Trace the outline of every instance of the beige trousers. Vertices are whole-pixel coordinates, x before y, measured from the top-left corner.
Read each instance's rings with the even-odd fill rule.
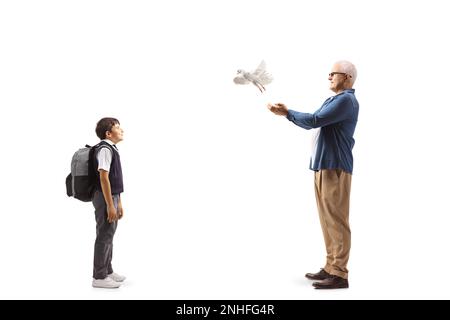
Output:
[[[320,221],[323,233],[327,255],[324,270],[329,273],[347,279],[348,275],[347,265],[349,258],[351,243],[351,233],[349,223],[349,209],[351,182],[351,174],[339,169],[328,169],[315,172],[315,192]]]

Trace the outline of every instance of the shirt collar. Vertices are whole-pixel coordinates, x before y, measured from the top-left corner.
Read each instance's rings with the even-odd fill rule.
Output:
[[[118,152],[118,148],[117,147],[111,140],[107,139],[103,139],[102,141],[106,142],[110,145],[113,146]]]
[[[354,94],[355,90],[356,89],[350,88],[352,89],[346,89],[342,92],[338,94],[334,95],[336,96],[329,97],[332,98],[336,97],[345,93],[349,93]]]
[[[104,141],[111,145],[112,146],[116,145],[111,141],[112,140],[106,139],[101,140]]]

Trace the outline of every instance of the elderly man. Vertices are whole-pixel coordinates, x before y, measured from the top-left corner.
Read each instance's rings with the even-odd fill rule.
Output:
[[[336,95],[328,98],[318,110],[312,114],[299,112],[288,109],[285,105],[280,103],[267,105],[268,109],[275,114],[285,116],[288,120],[305,129],[320,128],[316,133],[310,167],[314,172],[316,200],[327,253],[325,266],[318,273],[306,273],[306,278],[319,281],[312,283],[316,289],[325,289],[348,288],[348,274],[347,265],[350,251],[351,237],[349,222],[349,209],[351,182],[353,163],[352,149],[354,145],[354,133],[358,117],[359,105],[352,88],[357,76],[356,66],[347,61],[339,61],[334,64],[328,78],[330,82],[330,88]]]

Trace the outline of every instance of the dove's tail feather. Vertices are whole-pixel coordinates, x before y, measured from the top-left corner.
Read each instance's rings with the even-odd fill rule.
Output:
[[[266,72],[264,72],[258,76],[258,80],[261,84],[266,85],[272,82],[273,81],[273,77],[268,73]]]

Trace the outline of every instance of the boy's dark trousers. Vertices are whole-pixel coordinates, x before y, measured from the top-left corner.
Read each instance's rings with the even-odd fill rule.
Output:
[[[93,275],[94,279],[103,279],[113,272],[112,264],[111,263],[113,251],[113,239],[117,226],[118,222],[116,221],[109,223],[107,219],[107,206],[102,192],[97,190],[94,194],[92,201],[95,209],[96,227],[96,238],[94,252],[94,264]],[[119,195],[112,195],[114,206],[117,211],[118,207]]]

